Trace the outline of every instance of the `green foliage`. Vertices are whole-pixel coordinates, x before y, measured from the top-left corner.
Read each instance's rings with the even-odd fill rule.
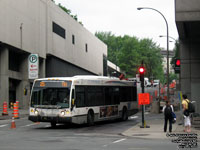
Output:
[[[78,19],[77,15],[73,15],[71,14],[71,10],[66,8],[67,7],[62,6],[59,2],[58,6],[69,15],[77,21],[83,26],[83,24],[80,20],[79,22]],[[55,3],[55,2],[56,1],[52,0],[51,1]]]
[[[70,15],[71,14],[71,10],[66,8],[67,7],[62,6],[59,2],[58,6],[68,14]],[[73,16],[72,14],[71,16]]]
[[[162,63],[162,57],[160,53],[160,47],[159,47],[150,39],[141,39],[141,40],[133,36],[124,35],[123,37],[119,36],[116,36],[110,32],[97,32],[94,34],[108,46],[108,60],[116,64],[123,70],[126,72],[127,77],[134,77],[138,73],[138,69],[141,64],[142,60],[144,63],[144,67],[145,65],[146,71],[145,76],[151,79],[159,79],[164,82],[164,75]]]

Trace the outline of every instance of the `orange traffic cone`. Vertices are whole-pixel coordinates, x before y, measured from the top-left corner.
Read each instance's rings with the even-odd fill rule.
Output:
[[[14,103],[13,113],[13,117],[16,119],[19,119],[18,104],[16,103]]]
[[[15,129],[16,127],[15,121],[13,116],[12,118],[11,127],[11,129]]]
[[[5,100],[3,103],[3,110],[2,115],[8,115],[7,106],[7,102]]]

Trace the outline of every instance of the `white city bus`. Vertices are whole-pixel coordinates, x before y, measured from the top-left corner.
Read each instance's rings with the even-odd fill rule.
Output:
[[[79,124],[87,123],[88,125],[92,125],[96,122],[105,120],[121,118],[123,120],[127,120],[129,116],[134,114],[138,111],[137,102],[137,90],[136,83],[134,82],[124,80],[120,80],[117,78],[104,77],[96,76],[76,76],[72,77],[52,78],[35,79],[32,90],[31,95],[29,114],[29,120],[36,122],[50,122],[52,126],[56,126],[57,123],[67,123],[69,122]]]

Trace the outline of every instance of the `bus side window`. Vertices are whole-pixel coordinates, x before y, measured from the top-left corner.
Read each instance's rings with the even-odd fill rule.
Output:
[[[78,86],[77,85],[75,90],[76,92],[76,107],[85,107],[85,87]]]

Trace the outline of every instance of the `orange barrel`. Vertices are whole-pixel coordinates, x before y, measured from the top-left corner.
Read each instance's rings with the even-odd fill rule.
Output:
[[[3,103],[3,110],[2,115],[8,115],[7,106],[7,102],[5,100]]]
[[[163,92],[163,88],[161,88],[161,94],[165,93]]]
[[[19,119],[18,105],[17,103],[14,103],[13,112],[13,116],[15,119]]]
[[[150,103],[154,102],[153,101],[153,96],[150,95]]]
[[[19,113],[19,101],[16,101],[16,102],[18,109],[18,115]]]
[[[157,98],[157,94],[158,94],[157,90],[155,90],[155,98]]]
[[[16,103],[18,107],[19,110],[19,101],[16,101]]]
[[[167,100],[167,96],[164,96],[164,100],[166,101]]]

